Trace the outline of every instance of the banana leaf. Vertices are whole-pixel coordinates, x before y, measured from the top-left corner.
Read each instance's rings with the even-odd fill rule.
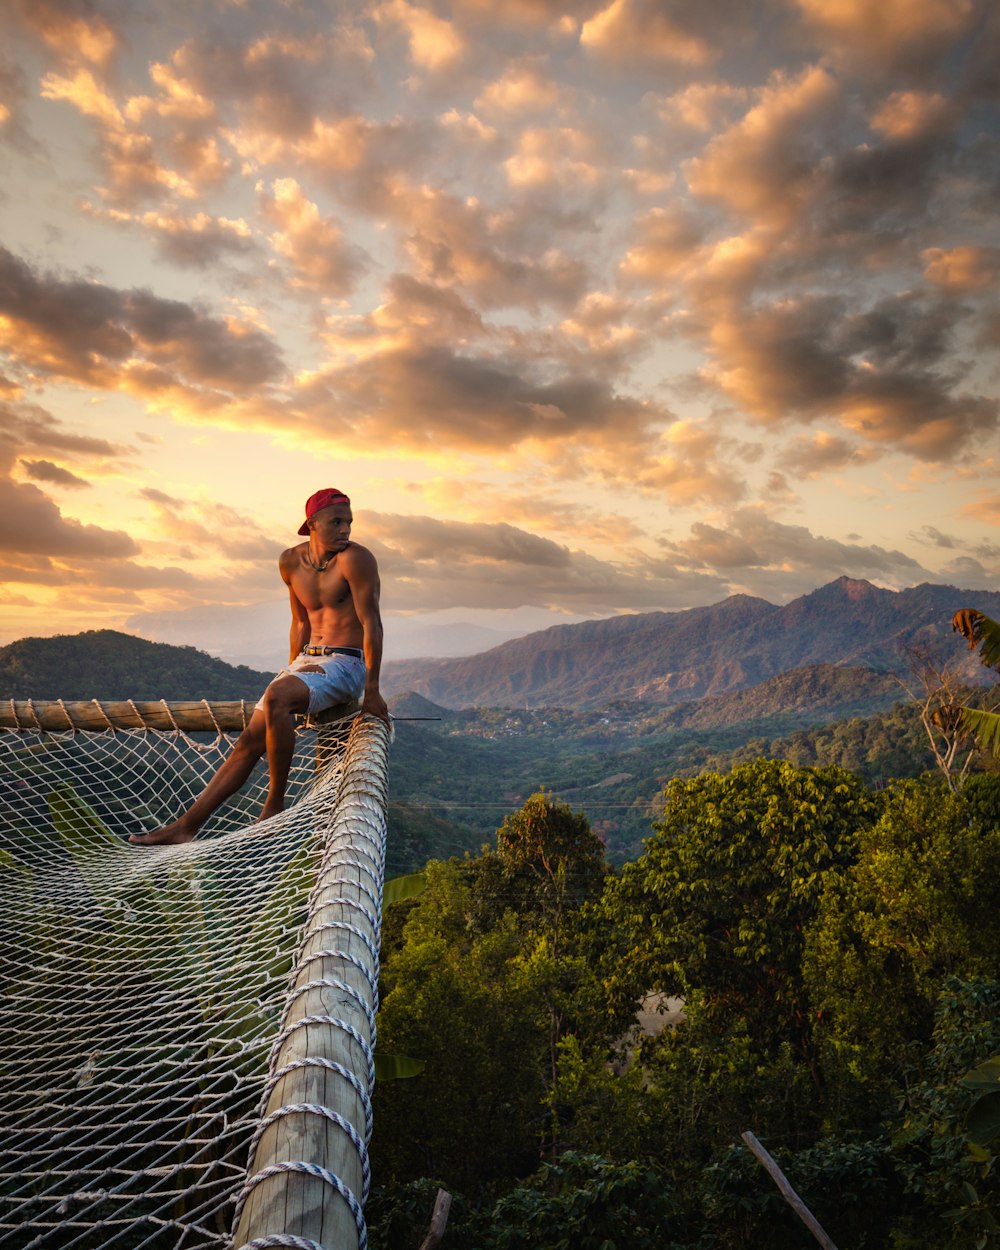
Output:
[[[980,749],[996,756],[1000,755],[1000,714],[965,707],[962,711],[962,722],[965,729],[976,738]]]

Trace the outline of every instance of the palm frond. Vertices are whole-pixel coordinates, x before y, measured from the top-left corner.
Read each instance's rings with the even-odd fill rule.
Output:
[[[975,737],[981,750],[990,752],[996,756],[1000,756],[1000,714],[968,708],[962,708],[962,722],[967,731]]]
[[[953,615],[952,625],[953,631],[961,633],[969,643],[969,648],[975,650],[979,645],[982,664],[992,667],[1000,666],[1000,624],[975,609],[961,609]]]

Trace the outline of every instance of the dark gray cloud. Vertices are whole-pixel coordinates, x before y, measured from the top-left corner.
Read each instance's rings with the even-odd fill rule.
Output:
[[[331,399],[325,404],[317,393],[316,405],[336,412],[374,443],[386,440],[428,451],[451,446],[470,448],[508,448],[530,437],[547,443],[617,431],[622,439],[634,437],[661,414],[656,408],[616,394],[604,380],[594,377],[564,377],[545,382],[526,375],[525,363],[457,353],[442,345],[384,351],[325,380]]]
[[[67,470],[47,460],[30,460],[21,458],[20,464],[27,475],[34,480],[50,483],[73,489],[83,489],[91,487],[91,483]]]
[[[703,570],[692,571],[668,560],[632,555],[616,564],[547,540],[506,524],[442,522],[429,517],[388,515],[365,512],[362,517],[365,540],[378,557],[383,579],[384,600],[396,610],[423,610],[453,607],[508,608],[529,605],[590,613],[689,606],[724,597],[726,584],[717,574]]]
[[[991,541],[970,542],[962,540],[931,525],[925,523],[919,531],[913,532],[907,537],[920,544],[951,551],[964,549],[978,560],[990,560],[995,562],[1000,559],[1000,545]]]
[[[218,265],[229,258],[250,257],[258,250],[256,244],[248,235],[238,232],[218,221],[185,220],[181,218],[155,230],[152,237],[159,254],[165,261],[186,268],[205,270]]]
[[[20,65],[0,52],[0,143],[7,143],[24,152],[34,153],[39,151],[39,146],[28,130],[24,107],[28,91],[27,77]]]
[[[382,541],[404,552],[407,559],[417,562],[447,558],[456,563],[488,560],[551,569],[568,567],[571,557],[568,549],[550,540],[501,522],[494,524],[444,521],[428,517],[399,516],[366,513],[366,522],[378,532]]]
[[[177,506],[183,504],[181,501],[157,489],[148,487],[141,489],[138,493],[139,497],[155,504],[167,506]]]
[[[17,460],[51,466],[51,456],[78,464],[105,463],[123,459],[130,454],[131,448],[97,437],[77,434],[68,430],[46,410],[37,405],[21,401],[7,404],[0,402],[0,470],[10,471]]]
[[[776,457],[776,461],[783,469],[801,476],[812,476],[862,463],[872,457],[870,450],[860,447],[855,441],[836,435],[822,432],[812,436],[802,436],[789,443]]]
[[[835,417],[855,436],[878,447],[899,449],[926,460],[948,460],[967,452],[981,436],[997,430],[1000,406],[994,396],[971,393],[952,369],[949,349],[961,315],[951,301],[917,298],[908,293],[878,301],[868,309],[850,312],[843,298],[813,296],[760,306],[731,319],[719,354],[719,375],[728,392],[769,423]]]
[[[831,3],[827,0],[795,0],[806,32],[818,41],[846,69],[873,76],[889,75],[912,82],[932,81],[947,70],[964,53],[963,43],[989,11],[989,0],[961,0],[955,3],[942,3],[938,0],[910,0],[906,3],[882,6],[878,11],[866,3],[846,4]]]
[[[138,546],[126,532],[109,530],[93,525],[85,525],[72,519],[63,517],[58,507],[37,487],[0,478],[0,552],[22,554],[45,555],[62,559],[95,558],[112,561],[137,554]]]
[[[726,527],[722,528],[699,522],[692,526],[689,538],[675,544],[667,544],[667,550],[674,550],[707,567],[722,567],[750,572],[774,568],[787,574],[789,583],[794,584],[794,576],[806,575],[813,583],[841,576],[876,576],[897,585],[911,585],[934,576],[914,559],[902,552],[877,545],[846,542],[815,535],[805,526],[783,524],[756,509],[744,508],[732,514]]]
[[[180,301],[165,299],[143,290],[122,291],[99,283],[41,273],[26,262],[0,246],[0,312],[8,322],[2,345],[37,372],[100,387],[116,387],[124,365],[148,364],[161,372],[163,383],[175,382],[216,387],[239,394],[282,378],[285,368],[273,339],[253,327],[237,334],[225,321]]]

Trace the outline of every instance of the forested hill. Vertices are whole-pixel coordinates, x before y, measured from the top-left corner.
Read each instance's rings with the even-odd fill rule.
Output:
[[[156,643],[116,631],[104,630],[45,638],[25,638],[0,648],[0,698],[87,700],[142,700],[257,699],[272,674],[264,674],[243,666],[232,666],[195,648]]]
[[[976,607],[994,617],[1000,616],[1000,594],[927,584],[895,593],[846,576],[782,607],[740,594],[713,606],[672,613],[647,613],[550,628],[464,659],[399,662],[385,666],[383,688],[389,693],[411,689],[447,707],[599,707],[621,699],[673,704],[748,688],[787,670],[818,664],[856,665],[891,672],[907,668],[907,646],[940,645],[947,637],[951,615],[960,607]],[[955,641],[955,663],[966,663],[968,680],[982,680],[979,664]]]

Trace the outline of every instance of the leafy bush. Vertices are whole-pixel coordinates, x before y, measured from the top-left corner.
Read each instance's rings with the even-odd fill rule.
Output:
[[[902,1100],[902,1121],[893,1137],[898,1167],[912,1201],[913,1214],[901,1221],[891,1244],[894,1250],[915,1250],[923,1245],[928,1224],[938,1230],[935,1244],[954,1250],[979,1250],[1000,1245],[1000,1190],[994,1156],[983,1149],[971,1147],[967,1131],[967,1116],[978,1095],[962,1083],[968,1071],[1000,1051],[1000,981],[948,979],[937,1002],[933,1044]]]
[[[544,1165],[528,1183],[500,1200],[493,1209],[488,1250],[637,1250],[663,1250],[675,1205],[666,1184],[657,1173],[636,1163],[614,1164],[598,1156],[567,1152],[555,1163]]]

